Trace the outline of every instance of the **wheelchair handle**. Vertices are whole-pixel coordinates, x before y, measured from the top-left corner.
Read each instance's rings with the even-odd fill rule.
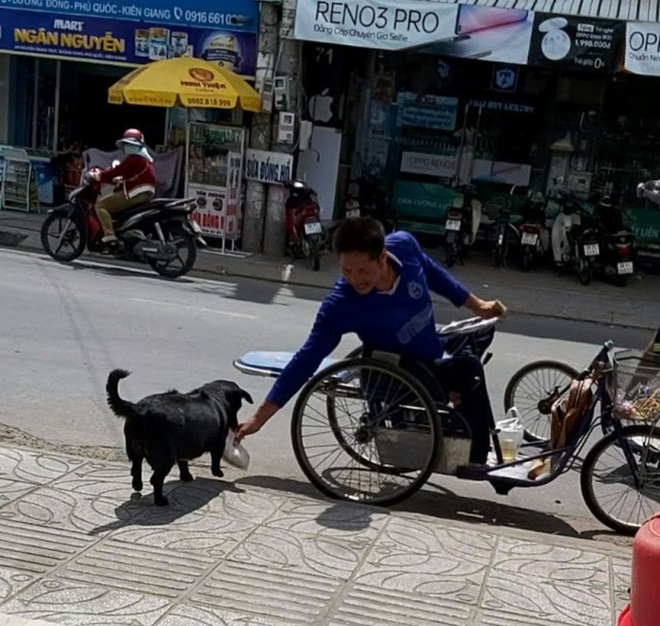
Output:
[[[472,334],[489,328],[495,324],[500,320],[500,317],[496,317],[488,319],[484,319],[479,317],[473,317],[462,320],[452,322],[438,328],[438,335],[443,337],[465,335]]]

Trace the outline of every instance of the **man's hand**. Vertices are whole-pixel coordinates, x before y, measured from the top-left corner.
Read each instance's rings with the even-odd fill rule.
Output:
[[[236,445],[240,443],[245,436],[253,434],[259,431],[265,423],[255,415],[254,415],[246,419],[246,421],[239,423],[236,432],[235,430],[234,442]]]
[[[101,172],[98,170],[93,170],[88,172],[88,177],[96,181],[99,181],[101,176]]]
[[[498,300],[486,301],[476,297],[471,294],[464,305],[476,315],[485,319],[489,319],[497,317],[505,317],[507,312],[506,306]]]

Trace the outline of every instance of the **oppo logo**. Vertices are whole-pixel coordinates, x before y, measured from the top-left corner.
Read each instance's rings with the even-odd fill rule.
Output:
[[[628,45],[629,49],[635,52],[639,52],[641,51],[646,52],[651,51],[660,52],[660,37],[655,33],[645,33],[638,31],[633,31],[628,38]]]

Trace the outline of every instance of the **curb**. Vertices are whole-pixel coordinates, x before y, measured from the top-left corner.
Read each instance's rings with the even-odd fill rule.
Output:
[[[307,282],[295,279],[286,281],[279,278],[271,277],[257,276],[253,274],[232,271],[224,269],[220,270],[215,270],[203,268],[196,268],[193,273],[215,276],[250,279],[285,286],[293,286],[323,290],[330,290],[331,286],[322,284]],[[537,318],[543,318],[566,321],[575,319],[570,314],[562,315],[546,312],[543,313],[517,309],[514,307],[509,307],[509,315],[513,314],[524,315]],[[629,323],[622,323],[613,321],[581,319],[580,321],[584,323],[589,323],[597,325],[604,325],[619,328],[626,328],[644,330],[656,330],[657,326]],[[622,300],[626,299],[622,297],[617,299]]]

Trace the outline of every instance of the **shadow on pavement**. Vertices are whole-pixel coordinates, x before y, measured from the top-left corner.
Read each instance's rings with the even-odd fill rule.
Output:
[[[148,484],[145,484],[143,495],[134,492],[128,500],[115,508],[116,520],[93,529],[87,534],[96,535],[129,527],[165,526],[178,520],[188,514],[202,509],[214,499],[226,492],[244,493],[233,483],[222,480],[201,477],[190,483],[183,483],[179,481],[170,481],[164,485],[164,494],[169,498],[169,504],[165,506],[156,506],[153,501],[153,495],[148,489]]]
[[[480,525],[504,527],[566,537],[593,539],[605,539],[619,536],[605,529],[581,532],[566,521],[553,515],[501,503],[460,496],[443,488],[428,484],[426,489],[419,492],[404,502],[391,508],[359,507],[359,509],[388,515],[390,510],[405,513],[421,514],[441,520],[451,520]],[[321,494],[311,485],[301,481],[270,476],[250,476],[238,480],[237,484],[253,486],[310,497],[328,504],[328,509],[316,518],[319,524],[342,528],[342,518],[355,505],[328,499]]]

